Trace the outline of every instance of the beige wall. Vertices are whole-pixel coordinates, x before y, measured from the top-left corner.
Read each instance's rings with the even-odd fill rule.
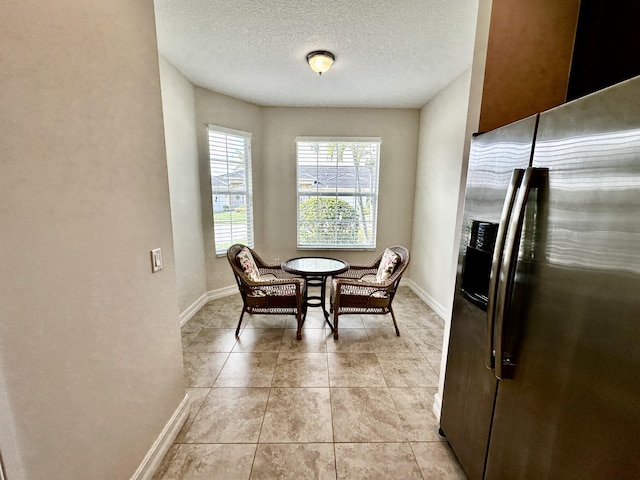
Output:
[[[180,312],[184,311],[207,291],[206,284],[205,255],[202,218],[202,199],[199,175],[199,162],[196,139],[194,88],[189,81],[166,60],[160,56],[160,70],[164,124],[172,218],[176,276]]]
[[[261,198],[268,194],[269,185],[264,185],[262,179],[263,162],[262,155],[262,142],[263,120],[262,107],[201,88],[195,87],[196,115],[196,126],[200,167],[200,177],[206,272],[207,276],[207,290],[212,291],[227,287],[236,286],[226,256],[216,257],[214,243],[212,198],[210,178],[207,125],[212,124],[252,133],[252,156],[255,215],[254,221],[255,237],[259,239],[264,227],[264,220],[260,213]]]
[[[263,182],[266,189],[260,213],[265,219],[267,227],[256,240],[256,244],[269,260],[316,253],[342,258],[352,263],[369,262],[388,245],[401,244],[411,248],[411,234],[419,120],[419,111],[410,109],[306,108],[273,108],[265,108],[264,115]],[[381,137],[380,170],[377,241],[376,252],[327,251],[313,252],[308,250],[298,251],[296,245],[297,212],[296,205],[296,136],[352,136]]]
[[[455,266],[457,258],[458,226],[458,207],[464,192],[460,187],[460,179],[466,167],[465,156],[465,141],[470,82],[470,68],[421,109],[419,161],[416,176],[416,188],[413,239],[413,264],[411,270],[411,279],[419,287],[428,303],[445,319],[451,314],[455,281]]]
[[[446,105],[447,99],[455,105],[460,99],[456,100],[456,91],[466,98],[466,115],[464,119],[458,118],[449,125],[453,132],[459,132],[449,138],[455,139],[464,128],[464,142],[461,146],[460,173],[457,186],[451,185],[451,189],[457,189],[458,193],[455,209],[455,218],[454,234],[450,244],[451,265],[448,279],[449,291],[445,314],[443,316],[445,322],[443,339],[441,364],[439,380],[439,387],[434,400],[434,411],[439,419],[441,408],[451,323],[451,318],[455,288],[464,203],[470,142],[472,134],[478,130],[482,100],[486,56],[492,5],[492,0],[480,0],[478,6],[473,63],[470,71],[466,72],[438,96],[438,100]],[[450,146],[454,151],[458,142],[454,140]],[[461,114],[462,106],[458,104],[457,111]],[[448,208],[453,209],[454,205],[450,204]],[[432,128],[425,125],[425,129]]]
[[[184,397],[183,375],[168,188],[152,0],[53,0],[45,2],[0,2],[0,59],[0,193],[0,320],[0,446],[8,480],[45,480],[129,479]],[[164,251],[165,270],[151,274],[149,250],[158,247]]]
[[[210,291],[235,285],[226,258],[214,256],[211,196],[209,181],[206,123],[211,123],[252,133],[252,149],[255,229],[255,247],[267,262],[315,253],[337,256],[353,263],[369,262],[388,245],[403,244],[410,248],[418,134],[419,110],[405,109],[296,108],[261,107],[200,88],[195,88],[196,124],[198,135],[198,149],[201,163],[203,214],[208,285]],[[382,137],[377,250],[373,252],[298,251],[296,245],[296,136],[378,136]]]

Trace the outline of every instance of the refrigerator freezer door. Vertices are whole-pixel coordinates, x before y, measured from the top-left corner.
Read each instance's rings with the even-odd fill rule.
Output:
[[[469,164],[461,246],[448,354],[441,418],[441,427],[467,475],[472,480],[482,478],[493,410],[497,381],[491,370],[485,367],[486,319],[486,306],[479,302],[472,302],[462,293],[463,285],[484,285],[487,292],[493,252],[482,250],[483,242],[473,241],[471,227],[476,222],[498,223],[514,169],[525,169],[529,165],[537,118],[531,117],[506,127],[475,137],[472,142]],[[468,255],[467,248],[473,249]]]
[[[640,293],[640,77],[541,114],[532,166],[549,168],[547,188],[534,204],[530,229],[523,232],[506,337],[514,367],[510,379],[501,381],[497,395],[486,473],[486,479],[541,478],[638,479],[640,474]]]

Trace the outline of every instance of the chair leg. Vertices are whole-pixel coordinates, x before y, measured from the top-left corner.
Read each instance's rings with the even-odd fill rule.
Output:
[[[398,336],[400,336],[400,334],[395,317],[394,313],[391,307],[390,306],[389,310],[391,314],[395,328],[396,334]]]
[[[334,340],[338,340],[339,339],[338,326],[338,317],[339,317],[337,308],[336,310],[335,308],[334,311],[333,326]]]
[[[302,314],[299,310],[296,315],[298,327],[297,332],[297,338],[298,342],[302,337],[302,333],[301,335],[303,321],[302,316]]]
[[[243,306],[243,308],[240,317],[235,334],[237,338],[239,336],[239,332],[240,330],[241,324],[245,310]]]

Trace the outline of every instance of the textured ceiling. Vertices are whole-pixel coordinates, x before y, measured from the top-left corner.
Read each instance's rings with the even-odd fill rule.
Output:
[[[330,106],[420,108],[471,64],[478,0],[231,0],[155,0],[159,52],[195,85],[263,106]],[[311,50],[330,50],[337,58],[331,70],[321,76],[311,71],[304,59]]]

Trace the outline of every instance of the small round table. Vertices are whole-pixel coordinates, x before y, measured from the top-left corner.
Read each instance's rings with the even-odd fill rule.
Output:
[[[304,294],[305,309],[304,318],[306,318],[306,307],[321,307],[326,321],[333,332],[333,326],[329,320],[329,314],[325,308],[326,288],[326,281],[328,277],[342,273],[350,269],[349,264],[341,260],[324,257],[298,257],[285,261],[281,266],[284,271],[304,277],[306,282],[306,286]],[[314,287],[319,286],[321,291],[319,296],[308,296],[308,286]]]

